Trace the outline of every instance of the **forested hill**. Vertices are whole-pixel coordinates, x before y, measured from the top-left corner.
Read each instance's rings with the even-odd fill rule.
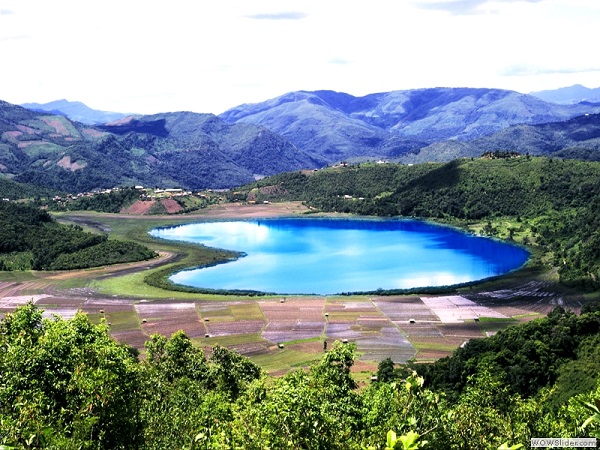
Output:
[[[2,201],[0,205],[0,270],[54,270],[86,268],[118,263],[150,259],[156,256],[154,252],[141,245],[131,242],[108,240],[106,235],[99,235],[85,232],[79,227],[59,224],[46,212],[37,207]]]
[[[405,155],[399,161],[409,163],[433,161],[447,161],[460,157],[467,157],[478,156],[487,151],[495,151],[499,149],[540,156],[550,156],[595,161],[600,161],[600,114],[587,114],[564,121],[532,125],[528,124],[514,125],[490,135],[468,141],[461,141],[451,140],[438,142]]]
[[[99,127],[86,126],[62,116],[36,112],[0,101],[0,176],[22,182],[69,192],[82,192],[128,185],[139,185],[169,187],[184,187],[190,189],[213,188],[226,188],[253,181],[256,176],[272,175],[279,172],[323,165],[323,160],[306,155],[284,138],[265,128],[247,124],[228,124],[213,115],[184,112],[131,117]]]
[[[410,216],[439,219],[487,222],[501,216],[510,216],[518,221],[507,237],[519,236],[523,244],[534,244],[546,250],[553,263],[558,267],[562,282],[597,288],[600,275],[600,163],[496,154],[497,159],[459,159],[446,164],[432,163],[414,165],[380,164],[373,163],[332,168],[315,172],[297,172],[282,174],[261,180],[230,193],[232,199],[256,201],[300,200],[316,210],[341,212],[380,216]],[[484,231],[494,235],[493,225],[489,223]]]

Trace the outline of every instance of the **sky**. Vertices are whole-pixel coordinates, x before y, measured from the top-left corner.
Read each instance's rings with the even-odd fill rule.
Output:
[[[333,90],[358,96],[387,91],[440,87],[477,87],[509,89],[524,93],[581,84],[590,88],[600,87],[600,60],[597,49],[600,0],[585,0],[285,0],[0,0],[0,99],[15,104],[30,102],[44,103],[60,99],[80,101],[97,110],[147,114],[176,111],[188,111],[219,114],[239,104],[261,102],[296,90]]]

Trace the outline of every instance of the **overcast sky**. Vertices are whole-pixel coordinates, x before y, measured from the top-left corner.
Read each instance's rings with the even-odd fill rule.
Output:
[[[185,110],[218,114],[236,105],[263,101],[292,91],[329,89],[359,96],[371,93],[431,87],[481,87],[510,89],[525,93],[580,84],[593,88],[600,87],[600,59],[597,46],[600,17],[600,0],[301,0],[0,0],[0,99],[17,104],[28,102],[43,103],[64,98],[83,102],[93,108],[108,111],[150,113]]]

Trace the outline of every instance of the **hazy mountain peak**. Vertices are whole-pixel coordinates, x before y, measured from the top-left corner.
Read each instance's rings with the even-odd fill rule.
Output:
[[[85,124],[90,125],[102,124],[118,120],[129,115],[122,113],[101,111],[93,109],[81,102],[77,101],[71,101],[62,99],[42,104],[36,103],[27,103],[20,105],[33,111],[44,112],[65,116],[72,120]]]
[[[531,95],[539,98],[545,101],[560,104],[574,104],[582,102],[600,103],[600,88],[591,89],[579,84],[574,85],[553,90],[545,90],[531,93]]]

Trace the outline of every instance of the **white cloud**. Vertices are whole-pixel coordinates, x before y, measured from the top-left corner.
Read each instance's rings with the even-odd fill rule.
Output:
[[[307,14],[300,12],[288,11],[290,12],[266,13],[262,13],[245,16],[248,18],[262,20],[299,20],[307,17]]]
[[[0,77],[0,99],[15,103],[45,102],[61,98],[81,101],[97,109],[147,113],[181,110],[218,113],[242,103],[258,102],[295,90],[331,89],[357,95],[394,90],[441,86],[498,87],[526,92],[580,83],[600,87],[600,78],[594,61],[597,23],[600,19],[598,0],[485,0],[418,1],[376,0],[370,3],[356,0],[306,0],[300,4],[291,0],[229,0],[225,2],[114,0],[4,0],[0,21],[0,52],[4,61]]]
[[[456,15],[460,15],[481,14],[486,12],[499,13],[495,5],[502,3],[513,3],[517,2],[530,3],[537,3],[547,0],[443,0],[441,1],[436,0],[432,1],[414,1],[413,3],[416,7],[424,9],[444,11]]]

